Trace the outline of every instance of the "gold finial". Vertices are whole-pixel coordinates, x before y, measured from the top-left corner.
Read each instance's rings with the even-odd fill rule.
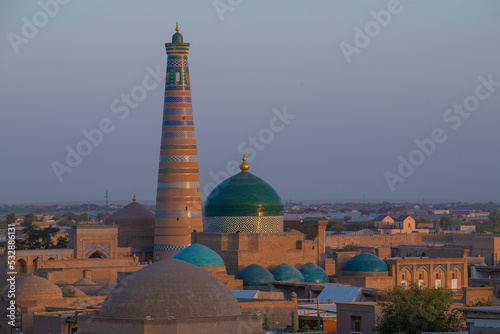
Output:
[[[136,198],[135,193],[133,197],[133,202],[136,202]]]
[[[243,163],[239,164],[241,165],[239,166],[242,172],[247,172],[249,168],[249,166],[246,162],[246,160],[247,160],[245,155],[243,155],[243,159],[242,157]]]
[[[179,32],[178,22],[176,19],[176,32]]]

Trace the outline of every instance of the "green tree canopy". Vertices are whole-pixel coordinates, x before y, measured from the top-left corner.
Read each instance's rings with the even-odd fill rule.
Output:
[[[41,229],[33,226],[28,226],[23,229],[24,239],[19,241],[18,240],[17,249],[42,249],[61,248],[65,248],[68,242],[67,238],[63,237],[59,237],[56,243],[52,240],[59,230],[57,227],[49,227]]]
[[[446,289],[420,288],[415,284],[411,284],[406,290],[399,287],[394,288],[386,292],[384,300],[379,304],[384,307],[381,316],[376,319],[374,330],[378,333],[383,334],[403,333],[408,334],[415,334],[423,332],[442,332],[457,331],[461,330],[462,318],[460,312],[451,309],[451,305],[453,300],[451,293]]]
[[[23,219],[23,223],[29,224],[33,222],[37,221],[37,216],[33,213],[29,213],[25,215]]]
[[[7,224],[11,224],[15,222],[17,218],[16,219],[16,215],[15,212],[11,212],[6,216],[6,220]]]

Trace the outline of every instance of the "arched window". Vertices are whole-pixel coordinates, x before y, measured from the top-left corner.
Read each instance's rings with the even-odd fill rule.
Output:
[[[26,273],[26,264],[25,260],[21,259],[20,258],[17,262],[18,269],[20,273]]]
[[[423,279],[423,274],[421,273],[419,273],[419,279]]]
[[[455,279],[456,277],[455,273],[452,273],[452,279]]]
[[[436,273],[436,279],[439,279],[439,273]]]
[[[180,84],[180,71],[176,71],[175,74],[175,84]]]
[[[405,274],[403,272],[402,276],[402,280],[405,280]]]
[[[99,250],[95,250],[88,258],[106,258],[106,255],[100,251]]]

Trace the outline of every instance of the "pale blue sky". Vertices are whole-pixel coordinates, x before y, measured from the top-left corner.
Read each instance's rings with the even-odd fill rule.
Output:
[[[499,201],[500,86],[495,88],[455,130],[456,120],[445,120],[446,110],[474,95],[481,76],[500,83],[500,1],[401,1],[385,28],[376,22],[372,13],[388,9],[391,1],[234,1],[230,9],[219,16],[212,1],[117,1],[75,0],[59,6],[58,12],[45,22],[40,3],[52,3],[56,0],[34,1],[3,1],[0,5],[0,154],[0,203],[44,202],[103,199],[106,188],[114,200],[130,199],[135,192],[141,200],[155,200],[163,99],[163,84],[147,92],[147,97],[122,120],[111,109],[112,102],[141,85],[149,70],[166,66],[165,42],[170,42],[177,18],[185,41],[191,43],[189,59],[202,190],[209,189],[213,175],[225,170],[228,161],[241,159],[240,151],[249,149],[248,137],[262,135],[266,142],[250,163],[250,171],[270,183],[285,200],[325,200],[378,199],[407,200],[425,199]],[[52,167],[54,160],[64,165],[68,146],[74,149],[85,138],[81,131],[97,128],[102,119],[110,119],[114,128],[71,173],[63,173],[61,183]],[[447,141],[437,144],[434,152],[401,182],[389,186],[384,175],[387,171],[398,175],[399,155],[406,159],[418,148],[414,142],[429,137],[435,128],[442,128]],[[341,43],[355,46],[356,29],[374,28],[369,44],[356,50],[348,63],[341,49]],[[270,140],[265,136],[277,109],[282,111],[296,116]],[[20,44],[27,22],[33,24],[35,19],[41,26]],[[482,96],[488,92],[485,87],[478,89]]]

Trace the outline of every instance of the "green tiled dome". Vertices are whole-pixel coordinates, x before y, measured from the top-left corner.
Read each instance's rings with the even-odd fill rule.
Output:
[[[172,43],[183,43],[183,37],[179,32],[178,22],[176,22],[176,32],[172,37]]]
[[[272,270],[272,274],[274,275],[276,281],[297,281],[304,282],[305,280],[301,272],[294,267],[290,265],[286,264],[280,264]]]
[[[388,268],[385,262],[378,257],[370,253],[362,253],[355,256],[350,259],[344,264],[343,271],[358,272],[388,272]]]
[[[322,268],[317,265],[313,263],[307,263],[301,267],[300,271],[302,274],[305,280],[305,282],[318,283],[329,283],[329,279],[327,274],[326,273]]]
[[[246,267],[240,271],[236,277],[236,279],[243,280],[243,286],[267,286],[269,282],[274,281],[274,276],[268,270],[261,266],[256,264],[253,264]]]
[[[242,171],[219,184],[209,195],[206,200],[205,207],[205,217],[223,217],[246,216],[283,216],[284,205],[281,199],[277,192],[267,183],[258,177],[248,172]]]
[[[176,32],[172,37],[172,43],[183,43],[183,36],[178,32]]]
[[[224,262],[220,255],[215,252],[209,248],[203,245],[199,244],[193,244],[190,246],[185,248],[179,252],[174,255],[173,258],[187,262],[195,265],[200,267],[215,266],[225,266]]]

